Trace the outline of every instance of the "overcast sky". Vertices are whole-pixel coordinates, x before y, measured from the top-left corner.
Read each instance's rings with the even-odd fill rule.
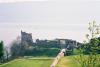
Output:
[[[99,25],[100,21],[100,1],[98,0],[73,0],[75,1],[71,0],[0,0],[0,40],[4,40],[5,44],[9,44],[12,40],[16,39],[17,36],[20,36],[20,32],[21,30],[32,33],[33,35],[33,39],[38,39],[36,38],[45,39],[49,39],[62,38],[73,39],[78,41],[81,42],[85,39],[85,34],[87,33],[88,23],[93,21],[94,19]]]

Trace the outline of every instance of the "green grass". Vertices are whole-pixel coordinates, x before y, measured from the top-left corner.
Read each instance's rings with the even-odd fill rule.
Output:
[[[43,57],[43,59],[41,58],[35,59],[37,58],[33,58],[31,59],[16,59],[10,62],[0,65],[0,67],[50,67],[51,64],[53,60],[48,58],[44,59]]]
[[[77,59],[80,60],[79,55],[76,55],[72,56],[66,56],[62,58],[61,59],[58,63],[56,67],[81,67],[77,60],[76,61],[75,57],[79,58]],[[87,56],[86,54],[83,58],[87,59],[88,54]],[[100,59],[100,55],[98,55],[98,59],[99,61]],[[100,61],[96,62],[96,64],[100,64],[100,62],[98,62]],[[100,67],[100,65],[98,66],[96,67]]]
[[[73,59],[73,56],[66,56],[62,58],[58,63],[56,67],[80,67],[77,62]]]
[[[50,67],[50,65],[51,65],[53,61],[53,57],[23,57],[25,58],[17,59],[16,59],[7,63],[0,65],[0,67]],[[76,62],[75,57],[78,57],[80,55],[75,55],[73,56],[66,56],[62,58],[61,58],[56,67],[81,67],[77,61]],[[85,59],[87,56],[86,54]],[[98,63],[100,63],[99,61]],[[99,65],[99,67],[100,67],[100,66]]]

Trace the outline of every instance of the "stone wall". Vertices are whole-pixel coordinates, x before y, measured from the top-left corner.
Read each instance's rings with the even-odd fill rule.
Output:
[[[60,59],[63,57],[64,57],[65,49],[62,49],[54,60],[50,67],[55,67]]]

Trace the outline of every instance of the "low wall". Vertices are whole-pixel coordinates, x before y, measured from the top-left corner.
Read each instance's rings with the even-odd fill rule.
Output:
[[[64,57],[64,54],[65,50],[63,48],[54,60],[52,64],[51,63],[50,67],[55,67],[59,60],[63,57]]]

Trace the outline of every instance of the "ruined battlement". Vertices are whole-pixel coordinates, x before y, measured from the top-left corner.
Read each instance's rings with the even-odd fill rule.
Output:
[[[21,42],[22,44],[26,44],[26,43],[30,45],[31,44],[33,43],[32,34],[33,33],[28,33],[21,31]]]

